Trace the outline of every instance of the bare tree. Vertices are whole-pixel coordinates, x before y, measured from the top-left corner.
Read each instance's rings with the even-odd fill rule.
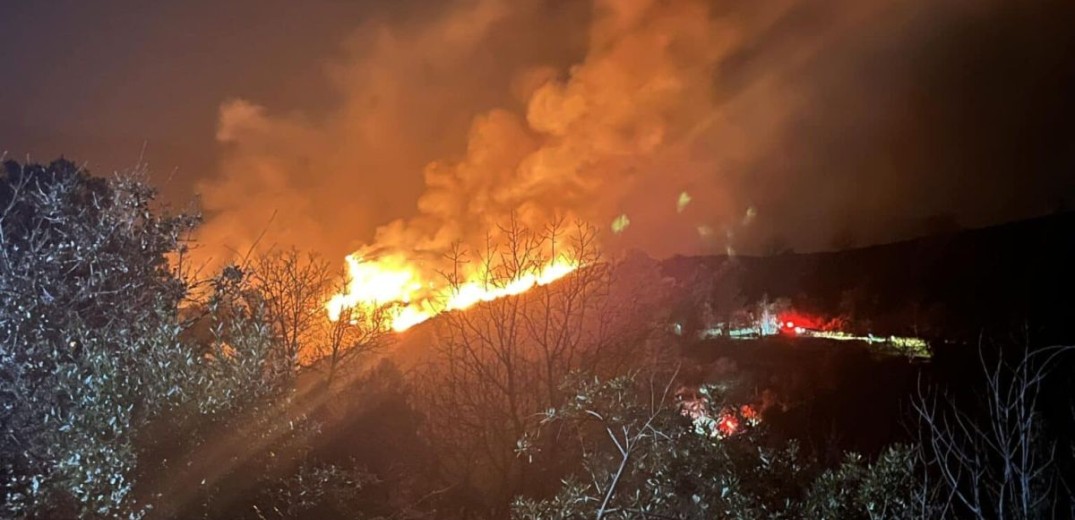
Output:
[[[319,330],[312,349],[317,360],[327,365],[326,383],[331,383],[342,367],[353,358],[378,351],[393,339],[391,320],[396,307],[392,305],[362,305],[342,309],[337,319],[331,320],[322,307],[317,324]]]
[[[1052,347],[1033,351],[1027,350],[1016,361],[1008,361],[1001,353],[991,362],[979,347],[979,360],[984,380],[979,411],[948,396],[920,391],[913,405],[921,421],[922,456],[927,470],[924,476],[925,487],[920,503],[927,508],[923,512],[945,517],[964,511],[975,518],[1041,518],[1056,498],[1061,482],[1053,462],[1058,445],[1043,432],[1043,423],[1039,406],[1042,385],[1057,357],[1072,351],[1075,347]],[[928,492],[931,486],[937,493]]]
[[[302,254],[296,249],[272,251],[254,261],[251,275],[253,283],[263,301],[270,322],[280,341],[283,356],[296,368],[302,363],[310,361],[314,354],[313,344],[325,315],[324,302],[332,277],[328,262],[315,254]]]
[[[515,455],[516,441],[539,420],[538,413],[559,407],[563,402],[562,382],[571,371],[613,372],[639,353],[639,339],[648,329],[649,319],[639,312],[644,293],[633,293],[614,283],[614,269],[598,252],[595,229],[585,224],[567,225],[560,219],[537,231],[525,227],[514,217],[499,230],[499,237],[489,237],[477,257],[480,289],[493,292],[521,283],[555,259],[569,259],[576,264],[573,273],[553,283],[535,286],[519,296],[495,299],[463,311],[449,312],[437,321],[436,355],[422,375],[430,433],[452,481],[470,481],[501,506],[527,481],[528,467]],[[458,246],[449,255],[451,269],[443,275],[456,292],[466,291],[469,253]]]

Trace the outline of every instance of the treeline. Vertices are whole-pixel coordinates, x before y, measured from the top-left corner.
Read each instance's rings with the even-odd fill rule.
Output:
[[[499,288],[548,261],[548,251],[568,251],[587,266],[556,283],[439,317],[402,336],[390,332],[391,306],[356,309],[331,322],[321,305],[343,280],[324,259],[298,251],[271,249],[209,274],[189,260],[198,217],[161,211],[143,174],[96,178],[66,160],[46,165],[4,163],[0,187],[0,516],[14,518],[379,518],[391,519],[534,518],[1039,518],[1071,515],[1069,482],[1055,461],[1058,453],[1071,452],[1070,436],[1043,419],[1039,409],[1049,388],[1049,368],[1065,358],[1067,349],[1006,350],[1007,356],[981,355],[981,392],[964,395],[925,384],[909,411],[915,427],[907,442],[868,456],[849,454],[837,465],[769,433],[764,414],[731,401],[733,381],[689,382],[670,323],[679,298],[654,261],[636,255],[614,261],[600,257],[593,227],[563,221],[533,230],[514,221],[503,223],[497,244],[482,251],[453,251],[452,263],[485,262],[483,284]]]

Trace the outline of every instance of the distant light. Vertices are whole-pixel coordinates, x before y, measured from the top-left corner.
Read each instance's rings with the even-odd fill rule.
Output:
[[[684,191],[680,193],[680,194],[677,200],[677,213],[682,213],[688,204],[689,205],[692,199],[688,192]]]
[[[630,221],[629,217],[625,214],[621,214],[620,216],[616,217],[613,221],[611,225],[612,232],[617,235],[621,233],[630,225]]]
[[[751,206],[747,209],[741,224],[744,226],[751,224],[756,216],[757,212],[755,207]]]
[[[713,234],[713,229],[706,225],[702,225],[697,227],[698,234],[702,237],[707,237]]]
[[[785,324],[786,328],[792,329],[793,327],[794,329],[794,323],[791,321],[787,321]]]

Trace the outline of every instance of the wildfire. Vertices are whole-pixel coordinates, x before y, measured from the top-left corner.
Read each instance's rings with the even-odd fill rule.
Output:
[[[425,321],[442,312],[465,309],[481,302],[488,302],[502,297],[520,294],[536,286],[547,285],[575,271],[581,264],[570,257],[559,256],[539,266],[516,273],[505,281],[495,280],[485,272],[477,270],[458,283],[438,283],[425,279],[420,269],[402,255],[389,255],[371,259],[354,254],[347,257],[348,284],[345,292],[333,296],[326,305],[329,318],[337,321],[344,310],[350,308],[391,306],[391,329],[400,332]]]

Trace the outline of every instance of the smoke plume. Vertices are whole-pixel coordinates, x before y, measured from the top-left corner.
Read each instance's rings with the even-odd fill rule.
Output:
[[[239,98],[221,105],[217,138],[222,147],[221,175],[202,183],[203,204],[210,217],[201,240],[243,252],[262,233],[265,244],[289,244],[340,256],[365,244],[401,251],[437,251],[456,241],[475,241],[514,214],[537,226],[556,214],[575,216],[602,226],[606,248],[640,248],[656,256],[737,249],[759,251],[776,238],[796,248],[825,248],[835,235],[865,243],[915,232],[913,223],[930,215],[953,214],[968,224],[1040,211],[1047,195],[1072,193],[1072,181],[1054,171],[1070,171],[1071,157],[1040,147],[1042,134],[1071,150],[1071,126],[1045,114],[1074,112],[1066,92],[1075,82],[1070,50],[1075,49],[1062,3],[1034,2],[1013,6],[997,2],[854,0],[735,2],[696,0],[458,0],[420,16],[410,13],[363,24],[345,46],[344,57],[325,63],[326,76],[339,96],[324,113],[282,111]],[[998,213],[998,197],[1009,197],[1015,158],[1034,145],[1044,153],[1030,162],[1043,173]],[[998,63],[1038,86],[1043,75],[1060,74],[1053,90],[989,90],[1006,79],[990,68]],[[1022,113],[1026,141],[1001,141],[991,128],[1015,116],[1005,110]],[[973,67],[974,83],[951,72],[951,67]],[[981,90],[969,102],[961,89]],[[1057,36],[1046,43],[1031,34]]]

